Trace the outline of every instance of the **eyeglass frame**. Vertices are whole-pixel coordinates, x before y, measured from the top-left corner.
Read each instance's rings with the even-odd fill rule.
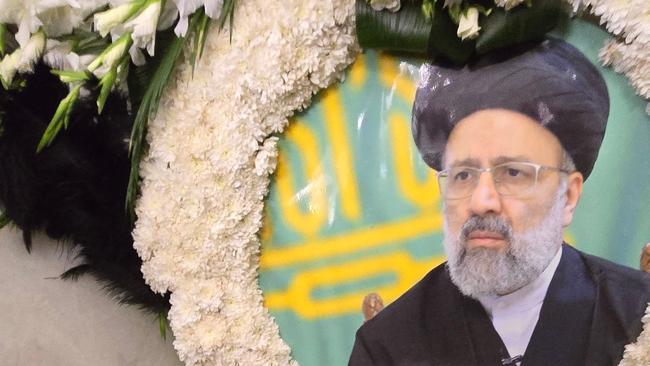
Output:
[[[537,186],[539,177],[540,170],[544,169],[566,174],[570,174],[574,172],[564,169],[530,162],[514,161],[508,161],[489,168],[479,168],[468,166],[458,166],[473,170],[478,172],[479,179],[477,179],[476,184],[470,191],[468,195],[460,197],[450,198],[446,197],[446,194],[443,190],[443,184],[440,183],[441,178],[447,178],[450,170],[459,167],[453,167],[442,170],[436,173],[439,189],[441,194],[445,199],[452,200],[457,200],[471,197],[480,180],[480,176],[485,172],[491,172],[495,169],[505,165],[513,164],[521,164],[531,166],[535,168],[535,175],[534,184],[529,188],[532,190]],[[497,182],[494,179],[494,175],[492,175],[492,181],[495,185],[495,191],[501,196],[517,196],[517,194],[503,194],[496,189]]]

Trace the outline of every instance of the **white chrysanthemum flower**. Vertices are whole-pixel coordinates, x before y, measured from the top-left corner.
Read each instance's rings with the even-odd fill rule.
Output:
[[[507,12],[508,11],[524,2],[524,0],[495,0],[495,4],[500,7],[504,8]]]
[[[270,174],[275,170],[277,162],[278,153],[277,149],[277,145],[278,137],[269,137],[263,144],[257,154],[255,158],[255,171],[258,176],[265,176]]]
[[[618,366],[645,366],[650,364],[650,341],[650,305],[648,303],[645,314],[642,319],[643,329],[641,333],[636,340],[636,342],[625,346],[623,358]]]
[[[615,71],[623,73],[627,76],[637,93],[645,98],[650,100],[650,2],[642,0],[609,1],[605,0],[570,0],[574,8],[590,9],[592,13],[600,18],[600,23],[605,26],[608,31],[620,37],[623,41],[611,40],[601,49],[599,57],[605,66],[611,66]]]
[[[457,36],[462,40],[469,39],[473,39],[477,37],[481,28],[478,24],[479,13],[477,7],[469,7],[461,13],[457,31]]]

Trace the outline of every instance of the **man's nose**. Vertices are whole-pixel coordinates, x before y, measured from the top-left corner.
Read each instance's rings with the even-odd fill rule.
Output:
[[[479,175],[479,180],[470,198],[470,209],[472,213],[481,216],[490,213],[499,214],[501,210],[501,198],[499,194],[496,190],[495,184],[492,176],[490,172],[485,172]]]

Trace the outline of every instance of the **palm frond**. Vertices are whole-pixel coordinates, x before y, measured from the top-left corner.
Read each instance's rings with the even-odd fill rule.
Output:
[[[185,38],[174,37],[163,52],[158,62],[150,62],[144,66],[154,67],[150,82],[146,87],[139,104],[132,131],[129,148],[129,152],[131,159],[131,166],[125,204],[128,216],[132,222],[135,220],[134,207],[135,201],[137,194],[139,174],[139,166],[143,151],[144,138],[146,134],[148,120],[154,116],[164,88],[168,81],[174,66],[182,51]]]

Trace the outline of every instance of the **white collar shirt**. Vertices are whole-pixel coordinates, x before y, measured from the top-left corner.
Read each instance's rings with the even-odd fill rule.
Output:
[[[562,248],[560,247],[545,270],[532,282],[512,293],[501,296],[482,296],[477,298],[488,314],[496,331],[505,345],[511,357],[523,356],[527,347],[539,317],[540,311],[549,286],[561,258]]]

